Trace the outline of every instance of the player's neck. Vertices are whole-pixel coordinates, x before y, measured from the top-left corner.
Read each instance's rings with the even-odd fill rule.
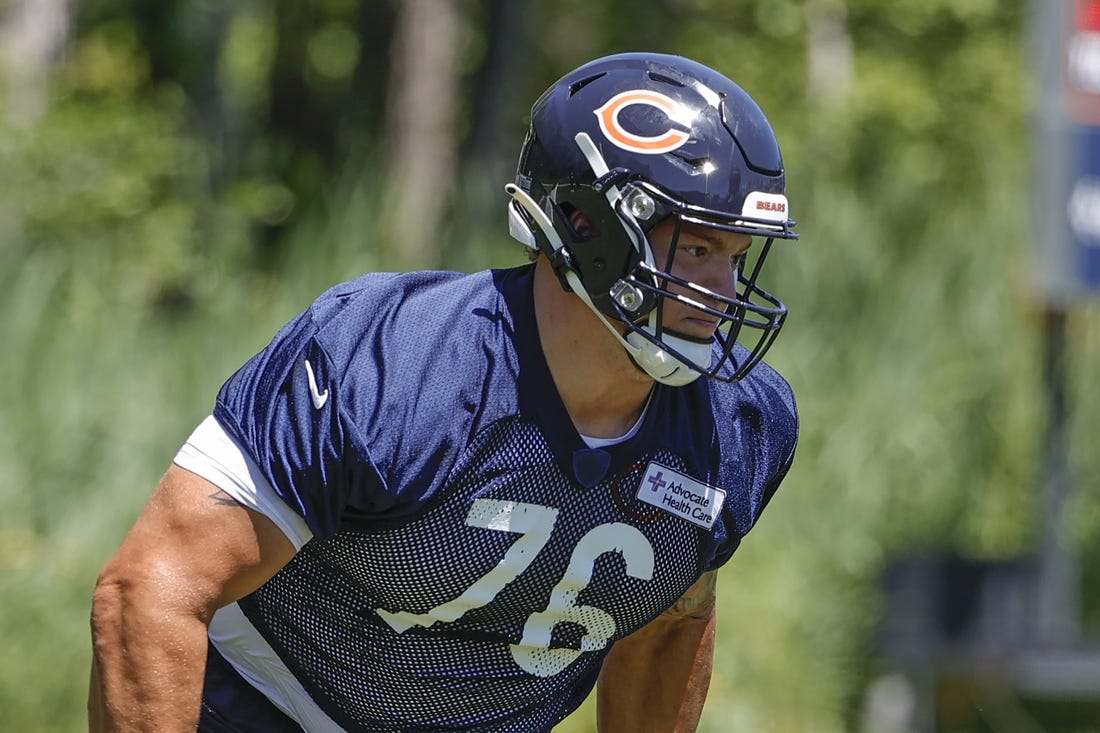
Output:
[[[576,295],[564,292],[545,258],[541,258],[536,267],[534,283],[535,313],[543,352],[563,404],[579,432],[594,437],[617,437],[626,433],[639,418],[654,382],[634,366],[623,348]]]

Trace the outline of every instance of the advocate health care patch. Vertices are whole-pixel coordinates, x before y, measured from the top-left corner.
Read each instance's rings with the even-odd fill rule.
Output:
[[[648,466],[642,480],[637,496],[639,500],[707,529],[712,527],[721,510],[726,497],[726,490],[705,484],[675,470],[652,461]]]

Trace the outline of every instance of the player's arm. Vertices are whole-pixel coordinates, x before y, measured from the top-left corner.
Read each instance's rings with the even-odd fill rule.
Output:
[[[212,483],[174,464],[165,475],[119,549],[98,577],[92,608],[93,661],[88,705],[90,731],[141,730],[194,731],[198,721],[207,649],[207,627],[215,610],[251,592],[277,572],[294,554],[294,546],[269,518],[243,507]]]
[[[605,660],[599,677],[597,712],[599,730],[664,733],[694,731],[697,727],[711,678],[714,639],[716,570],[704,574],[673,607],[644,627],[616,643]]]

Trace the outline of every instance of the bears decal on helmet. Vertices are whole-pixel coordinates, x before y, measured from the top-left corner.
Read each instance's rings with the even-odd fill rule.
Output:
[[[620,114],[632,106],[641,105],[652,107],[662,112],[670,122],[675,123],[687,116],[686,111],[682,109],[678,103],[665,95],[651,90],[629,90],[616,95],[594,112],[599,119],[600,128],[606,138],[614,144],[626,150],[643,154],[657,154],[670,152],[682,146],[690,137],[688,132],[672,127],[662,134],[645,136],[633,133],[626,129],[620,120]]]

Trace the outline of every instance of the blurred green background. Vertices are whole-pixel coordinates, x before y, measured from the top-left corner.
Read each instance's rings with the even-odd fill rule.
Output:
[[[521,263],[525,255],[507,238],[504,194],[534,98],[561,74],[594,56],[630,49],[682,53],[720,69],[744,86],[767,111],[783,145],[793,210],[802,240],[773,249],[765,284],[787,302],[792,315],[769,359],[795,386],[804,426],[796,465],[760,523],[721,575],[717,669],[701,731],[867,731],[867,689],[881,672],[882,572],[894,558],[921,552],[997,561],[1031,557],[1039,540],[1042,449],[1046,420],[1041,373],[1043,306],[1033,285],[1037,262],[1028,7],[1024,0],[514,0],[159,0],[1,0],[0,10],[0,540],[0,728],[12,731],[69,731],[84,728],[90,594],[98,570],[113,552],[183,439],[208,412],[221,382],[323,288],[367,270],[443,267],[467,270]],[[1100,623],[1100,455],[1096,375],[1100,366],[1100,325],[1094,312],[1077,308],[1068,321],[1071,498],[1064,538],[1081,560],[1081,619],[1087,634]],[[1025,711],[999,728],[968,698],[959,730],[1047,730]],[[590,703],[560,727],[569,733],[595,730]]]

